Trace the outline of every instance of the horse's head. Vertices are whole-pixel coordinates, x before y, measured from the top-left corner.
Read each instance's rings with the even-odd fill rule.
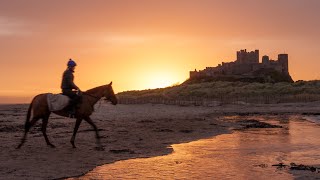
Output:
[[[114,105],[116,105],[118,102],[118,100],[114,93],[112,86],[112,81],[110,84],[106,85],[107,87],[105,92],[104,93],[104,97],[107,98],[105,99],[109,101]]]

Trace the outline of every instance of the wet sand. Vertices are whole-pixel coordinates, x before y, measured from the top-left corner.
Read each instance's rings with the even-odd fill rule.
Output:
[[[251,128],[234,131],[232,134],[225,134],[192,142],[172,145],[173,153],[168,155],[149,158],[143,158],[121,161],[111,164],[99,166],[80,178],[69,178],[72,179],[313,179],[320,178],[319,169],[314,171],[306,170],[290,170],[290,164],[307,164],[315,168],[320,168],[320,141],[318,140],[320,135],[320,126],[310,122],[303,120],[301,116],[268,116],[249,116],[260,121],[282,126],[282,128]],[[227,122],[234,118],[237,122],[240,119],[247,119],[248,117],[225,117]],[[274,166],[279,164],[285,164],[282,166]]]
[[[214,107],[186,107],[159,105],[120,105],[114,106],[107,104],[98,105],[92,118],[100,130],[105,151],[97,151],[94,133],[89,125],[84,122],[81,125],[76,140],[77,149],[73,149],[69,143],[75,122],[75,120],[52,115],[49,121],[47,132],[51,142],[58,147],[53,149],[47,146],[40,130],[41,121],[36,127],[31,130],[26,143],[19,151],[14,148],[19,142],[22,135],[27,105],[0,105],[0,138],[1,142],[0,147],[1,151],[0,160],[0,179],[52,179],[63,178],[82,175],[100,165],[113,163],[129,159],[154,157],[167,155],[175,151],[175,145],[171,147],[172,144],[186,143],[205,138],[210,138],[222,134],[231,133],[233,129],[237,129],[243,126],[237,121],[226,120],[225,116],[240,115],[249,119],[253,115],[277,115],[281,119],[283,115],[316,114],[319,112],[320,103],[295,104],[267,105],[230,105]]]

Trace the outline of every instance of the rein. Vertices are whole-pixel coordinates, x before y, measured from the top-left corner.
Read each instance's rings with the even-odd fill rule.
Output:
[[[102,98],[100,97],[98,97],[85,92],[81,92],[84,94],[94,98],[98,99],[98,100]]]
[[[85,92],[82,92],[82,94],[84,94],[94,98],[98,100],[99,101],[100,101],[99,103],[98,110],[101,106],[101,102],[100,99],[103,97],[98,97]]]

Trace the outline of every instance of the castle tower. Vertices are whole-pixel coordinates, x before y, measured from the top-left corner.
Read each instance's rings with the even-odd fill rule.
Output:
[[[278,56],[278,60],[279,62],[282,66],[282,73],[287,74],[289,74],[288,67],[288,54],[279,54]]]
[[[269,56],[266,55],[262,57],[262,64],[269,64],[270,58],[269,60]]]
[[[252,59],[253,63],[259,63],[259,50],[255,50],[253,54],[253,58],[252,56],[253,60]]]
[[[244,50],[237,51],[237,60],[235,60],[239,63],[244,63],[245,56],[247,52],[246,53],[246,49]]]
[[[237,51],[237,63],[259,63],[259,50],[258,50],[253,51],[249,52],[248,53],[246,49],[243,50]]]

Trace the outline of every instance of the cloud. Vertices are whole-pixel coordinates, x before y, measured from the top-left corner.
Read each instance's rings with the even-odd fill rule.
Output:
[[[1,17],[0,15],[0,37],[3,36],[10,36],[23,35],[27,34],[26,28],[24,23],[23,22],[13,18]]]
[[[104,44],[115,45],[130,45],[141,44],[158,43],[160,42],[180,44],[187,44],[199,42],[203,40],[203,37],[184,36],[173,34],[143,34],[121,33],[113,33],[109,32],[111,33],[81,33],[75,36],[74,35],[74,40],[100,43]]]
[[[120,35],[112,34],[114,35],[109,34],[111,35],[107,35],[101,38],[103,42],[114,44],[137,44],[144,43],[151,40],[151,37],[135,35]]]

